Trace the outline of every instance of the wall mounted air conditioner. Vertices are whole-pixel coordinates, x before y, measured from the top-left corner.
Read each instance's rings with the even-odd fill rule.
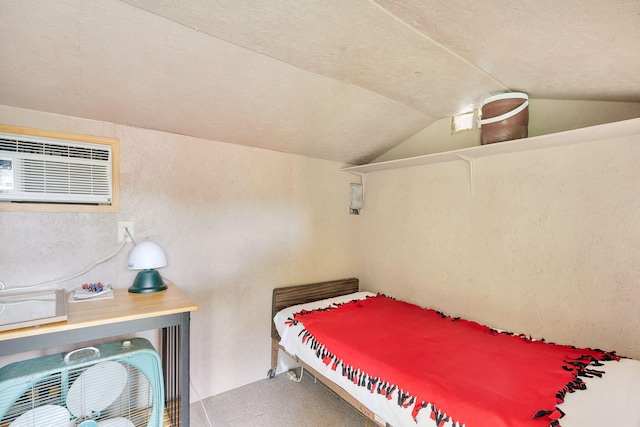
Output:
[[[27,135],[0,132],[0,202],[29,202],[87,204],[99,205],[111,204],[113,199],[112,152],[112,145],[95,143],[71,141]]]

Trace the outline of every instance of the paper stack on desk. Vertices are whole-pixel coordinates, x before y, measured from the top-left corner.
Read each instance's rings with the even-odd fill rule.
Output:
[[[94,288],[86,287],[84,284],[83,287],[79,287],[73,290],[69,295],[68,302],[72,303],[77,302],[92,301],[106,299],[110,299],[114,297],[113,292],[111,285],[107,285],[101,286],[99,290]]]

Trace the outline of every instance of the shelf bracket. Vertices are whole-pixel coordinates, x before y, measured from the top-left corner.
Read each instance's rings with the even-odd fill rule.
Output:
[[[469,167],[470,193],[472,199],[474,194],[473,188],[474,190],[474,166],[475,158],[458,154],[457,155],[458,157],[468,163]]]

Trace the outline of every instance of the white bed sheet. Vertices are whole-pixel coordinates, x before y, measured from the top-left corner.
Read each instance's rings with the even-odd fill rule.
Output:
[[[564,404],[557,406],[566,414],[560,421],[561,427],[594,427],[613,426],[640,427],[640,361],[629,359],[622,359],[618,362],[614,361],[603,362],[604,366],[595,369],[606,371],[602,378],[582,378],[587,385],[587,389],[573,393],[567,393]],[[357,293],[289,307],[282,310],[274,316],[274,321],[281,338],[280,343],[288,353],[296,356],[321,374],[341,387],[377,415],[377,420],[395,427],[434,427],[435,423],[430,417],[431,411],[426,408],[419,412],[417,420],[413,420],[411,407],[403,408],[396,403],[396,392],[390,400],[379,394],[370,392],[365,388],[356,385],[328,366],[315,356],[315,352],[307,345],[302,343],[298,335],[303,328],[302,323],[291,327],[285,324],[286,320],[299,311],[316,309],[357,299],[362,299],[375,294],[368,292]],[[447,422],[442,427],[452,427],[452,423]]]

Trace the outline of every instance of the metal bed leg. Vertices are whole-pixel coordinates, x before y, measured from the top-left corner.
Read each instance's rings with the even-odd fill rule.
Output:
[[[271,366],[272,368],[268,371],[267,376],[267,378],[271,379],[275,377],[277,368],[278,358],[279,344],[277,340],[272,338],[271,353]]]

